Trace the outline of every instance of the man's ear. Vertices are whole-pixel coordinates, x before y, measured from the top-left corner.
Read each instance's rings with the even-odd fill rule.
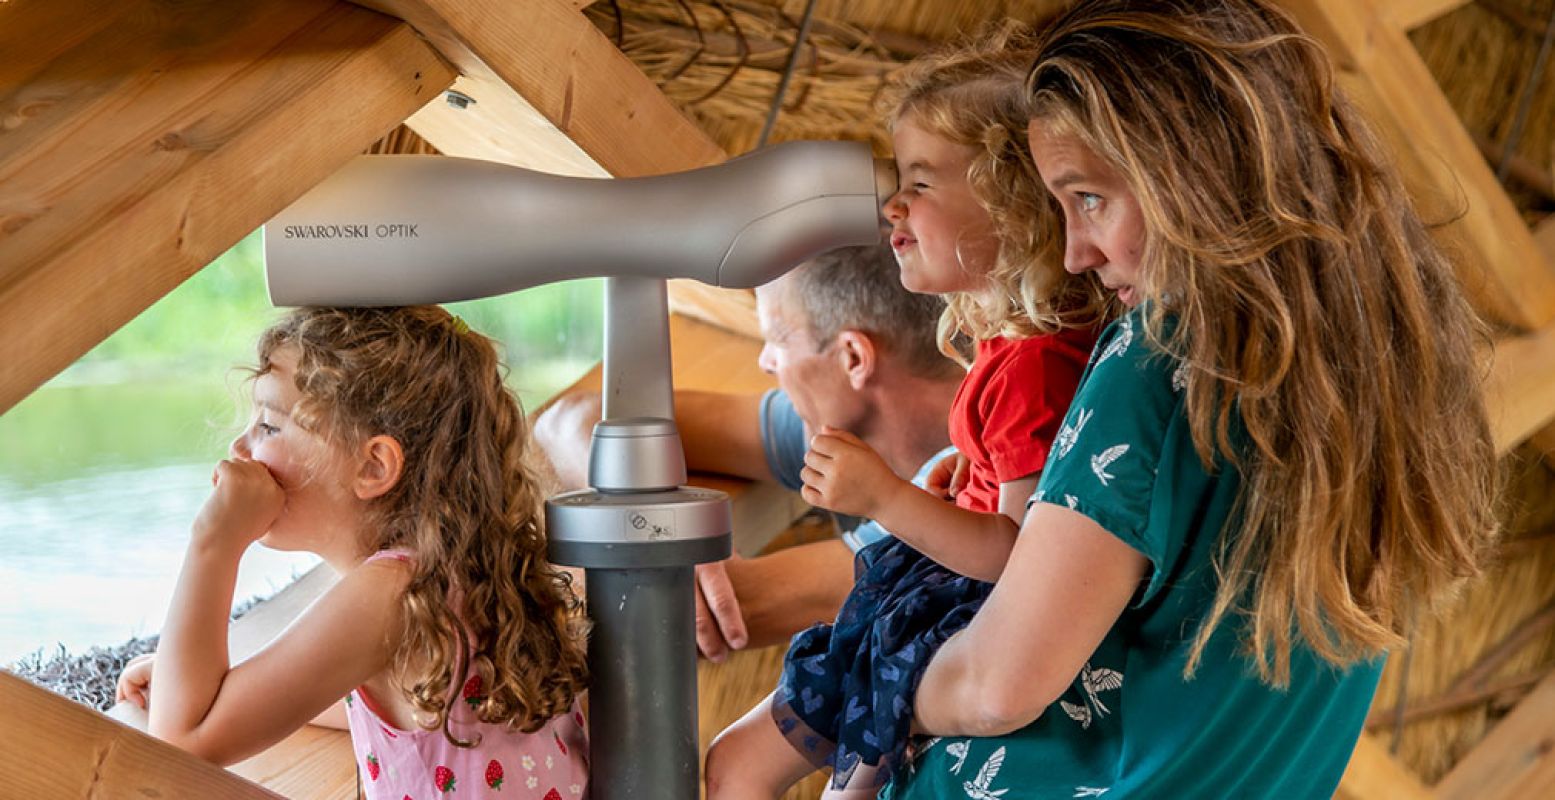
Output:
[[[875,344],[869,334],[852,329],[839,332],[836,339],[837,346],[836,351],[841,366],[848,378],[851,387],[856,391],[865,388],[873,377],[878,365],[878,352]]]
[[[404,464],[403,450],[399,442],[391,436],[380,434],[370,438],[361,446],[358,472],[353,487],[355,495],[361,500],[370,500],[386,494],[397,484],[402,475]]]

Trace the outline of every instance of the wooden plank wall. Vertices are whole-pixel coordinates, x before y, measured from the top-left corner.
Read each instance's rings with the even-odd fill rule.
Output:
[[[453,70],[406,24],[346,3],[309,0],[165,3],[154,0],[53,0],[0,4],[0,120],[0,309],[0,413],[8,408],[402,121],[453,80]]]

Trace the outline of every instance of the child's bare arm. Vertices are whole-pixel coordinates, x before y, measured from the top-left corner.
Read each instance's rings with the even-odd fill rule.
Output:
[[[152,734],[218,764],[230,764],[260,752],[315,719],[330,724],[328,710],[350,691],[386,668],[393,652],[394,632],[398,630],[398,598],[408,580],[408,568],[391,561],[368,564],[347,574],[268,645],[246,661],[224,669],[215,692],[202,697],[171,681],[165,667],[170,655],[165,639],[157,660],[157,675],[151,691]],[[199,719],[158,719],[158,710],[181,703],[189,707],[204,707]],[[227,656],[223,647],[220,664],[225,668]]]
[[[149,732],[210,761],[228,765],[258,752],[301,727],[357,685],[381,671],[388,662],[398,613],[398,597],[408,578],[407,570],[378,562],[353,570],[262,651],[232,667],[227,646],[228,620],[238,562],[245,548],[265,530],[274,516],[269,486],[273,481],[261,463],[229,460],[218,468],[217,489],[197,520],[155,661],[155,680],[150,683]]]
[[[802,476],[806,484],[802,494],[807,501],[834,511],[872,518],[895,535],[949,569],[980,580],[993,581],[999,577],[1011,551],[1018,528],[1017,521],[1002,513],[982,513],[966,510],[938,498],[895,475],[873,450],[852,434],[828,428],[813,438]]]
[[[310,720],[311,725],[339,730],[349,730],[345,701],[341,699],[336,701],[323,711]]]

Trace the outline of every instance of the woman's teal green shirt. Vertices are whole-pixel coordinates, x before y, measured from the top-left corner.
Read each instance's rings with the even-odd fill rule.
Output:
[[[1343,670],[1331,668],[1302,646],[1292,653],[1290,687],[1276,690],[1263,683],[1239,648],[1240,621],[1230,617],[1210,640],[1193,680],[1182,677],[1192,638],[1209,607],[1217,584],[1212,561],[1219,533],[1233,517],[1241,482],[1236,468],[1219,462],[1207,470],[1195,451],[1184,407],[1183,367],[1149,344],[1137,309],[1110,325],[1098,343],[1033,500],[1066,506],[1085,515],[1149,559],[1147,580],[1068,690],[1033,723],[1013,734],[990,738],[946,737],[934,740],[881,797],[896,800],[963,797],[984,800],[1031,798],[1331,798],[1359,735],[1381,672],[1381,658]]]

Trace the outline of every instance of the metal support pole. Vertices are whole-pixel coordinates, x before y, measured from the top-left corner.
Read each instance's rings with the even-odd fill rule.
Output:
[[[587,602],[596,623],[588,650],[591,679],[591,798],[697,798],[699,787],[696,662],[692,566],[647,569],[587,569]]]
[[[698,796],[700,780],[697,719],[694,564],[727,558],[731,550],[731,511],[726,494],[687,487],[684,454],[673,420],[666,285],[661,278],[607,278],[603,420],[595,427],[589,465],[590,489],[558,495],[546,503],[552,561],[585,568],[587,607],[593,624],[588,655],[591,678],[591,796],[599,800],[682,800]]]

